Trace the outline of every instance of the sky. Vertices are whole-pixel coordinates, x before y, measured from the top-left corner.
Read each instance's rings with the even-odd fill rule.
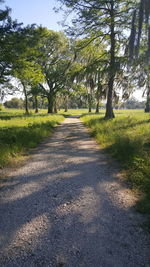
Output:
[[[3,5],[10,7],[12,10],[11,15],[13,19],[17,19],[19,23],[23,21],[24,25],[36,23],[36,24],[44,26],[52,30],[58,31],[62,30],[62,27],[57,23],[62,20],[63,16],[62,13],[56,14],[54,10],[53,9],[55,6],[58,7],[58,3],[57,0],[5,0],[5,4]]]
[[[59,5],[57,1],[58,0],[5,0],[4,6],[8,6],[12,9],[11,13],[11,17],[18,20],[18,22],[23,22],[25,26],[29,24],[37,23],[35,24],[40,25],[41,25],[55,31],[60,31],[64,29],[57,23],[63,20],[63,12],[57,13],[53,10],[54,7],[58,7]],[[143,100],[142,97],[142,90],[140,90],[135,93],[134,92],[134,97],[136,97],[139,101]]]

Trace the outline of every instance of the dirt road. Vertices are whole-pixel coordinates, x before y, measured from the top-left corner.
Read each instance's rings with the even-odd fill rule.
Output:
[[[41,144],[38,148],[34,150],[34,154],[26,165],[15,171],[8,178],[2,181],[0,211],[0,227],[1,231],[0,242],[0,266],[17,267],[48,266],[57,267],[127,267],[150,266],[150,235],[144,231],[141,225],[145,218],[134,210],[135,199],[126,187],[117,178],[119,171],[98,147],[95,141],[91,139],[78,118],[67,118],[63,124],[57,127],[55,132],[51,138]]]

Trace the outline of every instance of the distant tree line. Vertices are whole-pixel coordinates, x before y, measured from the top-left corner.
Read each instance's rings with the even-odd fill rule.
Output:
[[[120,101],[113,107],[116,109],[144,109],[145,105],[145,101],[139,101],[132,97],[131,99],[124,101]],[[73,109],[89,108],[89,106],[87,96],[83,98],[78,97],[80,96],[76,96],[74,97],[73,95],[69,97],[68,102],[68,108]],[[13,98],[4,102],[3,105],[5,108],[9,108],[22,109],[25,107],[25,100],[21,98],[13,97]],[[48,102],[46,98],[43,98],[39,96],[38,99],[38,103],[37,107],[36,104],[33,98],[34,97],[32,97],[28,99],[28,103],[29,109],[47,109],[48,107]],[[59,110],[64,108],[66,103],[65,104],[65,99],[61,98],[61,99],[57,104],[57,106]],[[94,109],[96,106],[96,100],[95,98],[95,102],[93,98],[93,102],[91,108],[92,109]],[[103,102],[100,103],[100,108],[103,109],[105,108],[106,104]]]
[[[81,107],[88,107],[90,113],[94,106],[97,113],[100,107],[104,107],[103,101],[106,101],[106,108],[105,119],[114,118],[113,108],[118,107],[120,102],[127,102],[130,97],[135,90],[140,88],[145,96],[147,97],[145,111],[150,113],[150,2],[147,0],[106,0],[102,1],[94,0],[90,1],[84,0],[57,0],[68,8],[74,11],[75,19],[72,19],[72,25],[67,28],[67,34],[60,32],[56,32],[40,26],[34,25],[29,25],[25,28],[22,24],[12,20],[10,16],[10,9],[6,8],[0,11],[0,97],[2,101],[8,95],[13,95],[21,90],[24,95],[24,100],[13,99],[5,102],[5,106],[13,105],[18,105],[18,108],[23,107],[28,115],[30,107],[34,108],[36,113],[40,107],[48,108],[48,113],[58,112],[56,111],[63,106],[67,112],[68,107],[80,108]]]

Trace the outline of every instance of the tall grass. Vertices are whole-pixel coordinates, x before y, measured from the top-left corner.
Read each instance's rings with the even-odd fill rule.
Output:
[[[146,114],[142,111],[120,111],[122,110],[116,112],[116,118],[112,120],[104,120],[102,115],[86,115],[81,118],[85,124],[90,130],[93,136],[95,136],[102,149],[104,149],[120,162],[120,164],[125,172],[125,177],[130,183],[132,187],[137,189],[141,192],[143,192],[142,196],[143,196],[142,200],[139,202],[138,209],[142,212],[150,212],[150,114]]]
[[[12,164],[17,160],[19,160],[26,151],[30,148],[34,147],[44,138],[50,135],[52,129],[55,125],[60,123],[65,118],[61,115],[52,115],[42,114],[25,116],[22,111],[16,111],[6,111],[0,112],[0,168]]]

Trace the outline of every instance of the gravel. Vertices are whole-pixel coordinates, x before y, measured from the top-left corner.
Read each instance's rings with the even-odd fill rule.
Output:
[[[0,266],[17,267],[47,266],[66,267],[126,267],[150,266],[150,235],[146,232],[142,226],[147,218],[136,212],[134,207],[136,202],[136,198],[127,187],[118,177],[120,175],[117,166],[101,151],[96,143],[90,136],[78,118],[67,118],[62,125],[58,126],[52,136],[42,143],[38,148],[34,149],[33,154],[25,165],[17,170],[13,171],[7,178],[2,180],[0,193],[1,197],[0,208],[0,227],[1,231],[0,242]]]

